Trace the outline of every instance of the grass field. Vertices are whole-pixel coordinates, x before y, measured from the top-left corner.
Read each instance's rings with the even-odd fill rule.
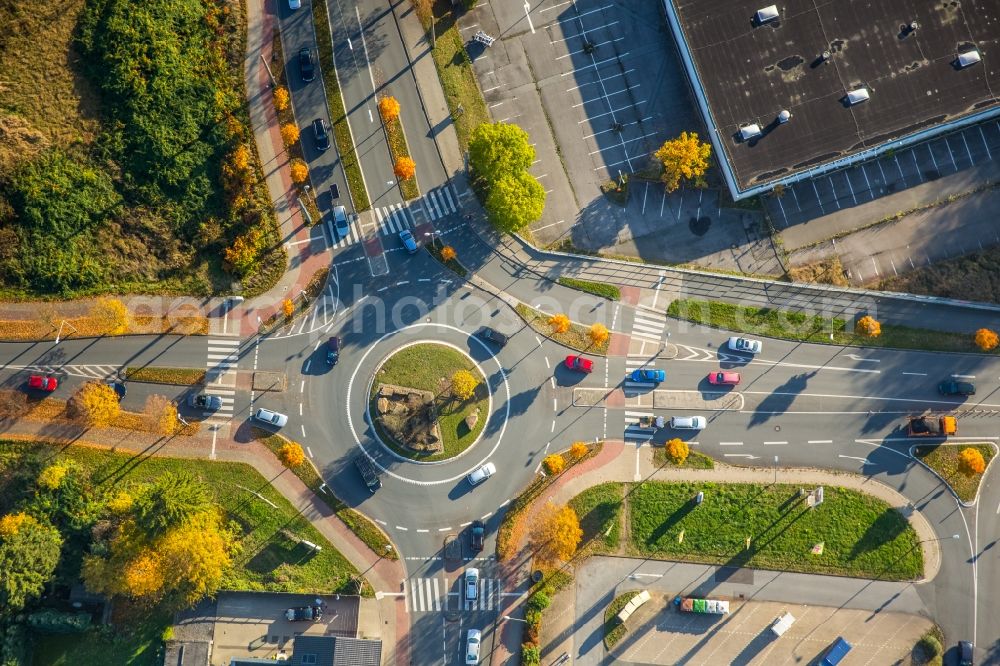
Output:
[[[408,449],[390,439],[384,429],[379,427],[386,444],[399,454],[412,459],[424,461],[442,460],[456,456],[473,443],[482,431],[489,417],[488,409],[489,403],[485,379],[470,359],[463,354],[447,346],[434,344],[420,344],[408,347],[395,353],[378,371],[372,389],[372,414],[375,415],[374,397],[380,383],[384,383],[431,392],[436,396],[435,400],[438,412],[438,421],[444,448],[442,452],[430,455],[424,455]],[[470,370],[480,382],[472,399],[460,402],[452,396],[449,386],[453,373],[460,369]],[[466,427],[464,418],[478,411],[479,415],[477,425],[471,429]]]
[[[841,345],[910,349],[934,351],[980,352],[973,342],[971,332],[969,335],[882,324],[880,337],[874,339],[858,336],[851,330],[845,330],[845,320],[836,318],[832,319],[773,309],[745,307],[721,302],[690,299],[676,299],[667,309],[667,316],[737,332],[790,340],[831,343]],[[991,353],[1000,353],[999,347]]]
[[[984,474],[967,475],[959,470],[959,453],[968,447],[979,451],[988,466],[995,453],[994,447],[988,444],[979,444],[971,443],[962,445],[942,444],[934,446],[922,445],[914,448],[915,457],[932,469],[952,488],[961,500],[968,502],[974,500],[983,478]]]
[[[690,450],[687,458],[682,466],[677,465],[668,459],[666,455],[666,448],[662,446],[653,447],[653,462],[659,467],[665,466],[672,467],[679,467],[691,469],[714,469],[714,460],[709,456]]]
[[[550,338],[558,343],[578,351],[595,355],[606,355],[610,338],[600,345],[594,345],[588,335],[589,328],[572,322],[569,330],[564,333],[554,333],[548,322],[550,316],[520,302],[515,308],[516,311],[532,329]]]
[[[558,278],[558,284],[606,298],[615,301],[620,300],[621,296],[620,289],[614,285],[572,278],[561,278]]]
[[[46,635],[43,640],[34,640],[33,659],[34,666],[106,666],[117,665],[140,666],[160,666],[162,658],[159,652],[163,632],[172,622],[172,614],[156,612],[142,618],[137,611],[132,620],[114,624],[114,632],[104,637],[98,629],[92,629],[81,635]]]
[[[621,535],[621,520],[623,485],[618,482],[610,482],[589,488],[572,499],[568,504],[577,513],[583,533],[581,548],[586,547],[593,552],[613,552],[617,550]]]
[[[632,555],[662,559],[677,559],[767,569],[834,574],[886,580],[912,580],[922,575],[923,565],[917,535],[900,513],[878,499],[842,488],[826,487],[824,504],[809,510],[798,496],[799,487],[776,485],[648,482],[636,485],[631,484],[628,497],[631,541],[625,546]],[[692,498],[701,490],[706,498],[700,506],[693,505]],[[811,555],[811,547],[823,542],[823,555]],[[752,539],[748,550],[746,539]]]

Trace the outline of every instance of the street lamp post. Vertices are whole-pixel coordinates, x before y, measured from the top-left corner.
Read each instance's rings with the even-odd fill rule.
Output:
[[[776,484],[777,480],[777,467],[779,459],[779,458],[776,454],[774,457],[774,484]]]
[[[506,620],[514,621],[519,622],[528,623],[527,621],[523,619],[517,618],[507,615],[502,615],[501,617]]]
[[[956,533],[948,537],[939,537],[921,540],[919,543],[924,543],[940,541],[952,540],[956,540],[960,539],[960,535]]]

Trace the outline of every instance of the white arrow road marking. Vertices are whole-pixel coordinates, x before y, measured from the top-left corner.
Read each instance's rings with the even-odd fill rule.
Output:
[[[851,353],[842,355],[850,358],[856,361],[860,361],[869,362],[879,363],[881,361],[878,359],[862,357],[856,354]]]
[[[838,454],[838,457],[843,458],[852,459],[863,462],[869,462],[867,458],[852,456],[850,456],[842,454]]]
[[[748,454],[731,454],[727,453],[723,455],[726,457],[737,457],[746,458],[752,460],[759,459],[759,456],[756,456]]]

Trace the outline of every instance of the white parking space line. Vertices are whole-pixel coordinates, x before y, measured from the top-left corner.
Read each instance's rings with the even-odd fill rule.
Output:
[[[607,82],[619,77],[623,77],[630,73],[635,72],[634,68],[624,70],[626,71],[618,73],[605,77],[602,81]],[[587,85],[592,85],[598,83],[598,81],[588,81],[566,89],[566,92],[571,92],[579,89]]]
[[[940,174],[940,168],[933,153],[930,142],[926,144],[929,153],[932,159],[932,163],[933,163],[935,168]],[[914,155],[914,160],[916,164],[916,159]]]
[[[982,125],[979,125],[978,129],[989,159],[992,160],[992,156],[988,144]]]
[[[875,195],[866,171],[864,164],[862,162],[861,169],[863,174],[865,178],[866,184],[870,194],[874,200]]]
[[[839,195],[838,197],[832,178],[831,174],[828,178],[829,183],[830,183],[835,205],[836,205],[838,210],[840,210],[841,206],[839,202]]]
[[[582,49],[578,51],[570,52],[561,56],[555,58],[556,61],[584,53],[590,53]],[[616,42],[624,40],[626,36],[622,36],[617,38],[603,42],[599,43],[593,45],[595,48]]]
[[[825,214],[825,212],[815,180],[811,180],[816,198],[822,214]]]
[[[904,187],[908,187],[905,176],[902,170],[901,166],[899,162],[898,156],[894,155],[894,160],[896,164],[900,174],[902,180],[904,185]]]
[[[910,153],[919,179],[922,184],[925,180],[924,178],[915,154],[915,147],[908,152]]]
[[[794,185],[790,188],[796,203],[797,210],[801,213],[801,206]]]
[[[808,445],[809,444],[832,444],[834,440],[807,440]]]
[[[915,372],[903,371],[902,373],[903,375],[922,376],[926,376],[929,374],[927,373]]]
[[[976,164],[975,160],[972,155],[965,135],[965,131],[962,131],[960,135],[963,141],[963,143],[970,161],[970,165],[974,165]]]
[[[563,33],[561,38],[554,40],[550,40],[550,44],[555,44],[575,38],[585,37],[585,33],[580,33],[573,35]],[[607,28],[611,26],[619,23],[618,19],[591,29],[594,30],[602,28]],[[547,11],[543,9],[542,11]]]
[[[953,378],[970,379],[975,379],[977,375],[955,374],[951,374],[952,379]]]
[[[885,187],[888,185],[888,182],[883,169],[881,160],[877,160],[876,163],[879,168],[882,180],[882,186]]]
[[[648,101],[644,99],[634,103],[635,104],[628,104],[619,108],[610,110],[607,112],[599,114],[589,115],[586,120],[578,121],[578,125],[585,122],[589,122],[597,118],[608,115],[612,115],[617,112],[625,111],[641,104],[644,104]],[[615,95],[620,93],[610,93],[608,97]],[[628,92],[627,91],[619,91],[621,92]],[[632,87],[638,87],[637,85]]]
[[[948,147],[949,156],[956,171],[958,171],[957,163],[954,156],[954,152],[951,146],[947,136],[945,136],[944,139],[947,149]]]
[[[720,447],[721,446],[742,446],[744,442],[719,442]]]
[[[575,75],[585,70],[592,68],[596,68],[607,63],[621,60],[628,56],[630,52],[626,52],[617,56],[600,61],[596,61],[589,65],[582,66],[561,74],[563,76]]]

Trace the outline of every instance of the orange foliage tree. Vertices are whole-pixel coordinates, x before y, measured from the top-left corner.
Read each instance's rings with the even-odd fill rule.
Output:
[[[561,313],[557,313],[548,319],[548,324],[552,329],[553,333],[566,333],[570,327],[570,321],[567,315]]]
[[[558,454],[552,454],[545,457],[543,461],[543,465],[547,473],[551,476],[561,473],[565,468],[565,462],[562,456]]]
[[[972,476],[976,474],[982,474],[985,470],[986,464],[983,456],[979,450],[969,447],[962,450],[959,454],[959,468],[962,473],[968,476]]]
[[[576,442],[572,444],[569,450],[570,454],[573,459],[579,459],[583,457],[589,450],[587,446],[584,442]]]
[[[292,181],[298,184],[305,183],[308,178],[309,172],[308,166],[303,160],[296,158],[291,161],[290,170]]]
[[[689,454],[689,447],[687,443],[678,438],[673,438],[666,443],[665,451],[668,459],[675,464],[679,466],[684,464]]]
[[[78,416],[88,425],[92,427],[102,427],[111,423],[120,413],[120,407],[117,394],[112,387],[102,382],[91,381],[84,384],[72,399],[73,409]]]
[[[569,506],[558,506],[549,502],[540,511],[534,519],[529,541],[535,552],[535,558],[541,564],[552,564],[568,560],[574,555],[583,535],[576,512]]]
[[[100,298],[91,308],[89,314],[103,335],[120,335],[127,332],[130,320],[129,312],[126,305],[120,299],[110,298]]]
[[[286,442],[279,448],[279,457],[284,465],[290,468],[299,466],[305,462],[305,454],[303,448],[300,444],[293,442]]]
[[[251,154],[247,146],[241,143],[232,154],[232,163],[235,168],[241,171],[245,171],[249,169],[250,166]]]
[[[869,315],[865,315],[858,320],[855,330],[858,335],[870,338],[877,338],[881,333],[881,328],[879,322]]]
[[[454,396],[460,400],[467,400],[473,396],[479,383],[476,377],[469,370],[461,369],[453,373],[451,380],[451,391]]]
[[[602,323],[599,322],[592,324],[588,332],[588,336],[594,345],[599,346],[608,340],[610,334],[607,328]]]
[[[441,256],[444,261],[450,261],[456,258],[457,254],[454,248],[451,245],[447,245],[442,248],[441,252]]]
[[[287,89],[283,87],[279,87],[275,89],[273,94],[275,106],[277,110],[282,111],[288,107],[290,97]]]
[[[254,228],[234,240],[233,245],[225,250],[224,255],[225,261],[236,273],[244,274],[250,271],[255,265],[257,261],[261,244],[263,240],[263,233],[258,229]]]
[[[290,319],[294,313],[294,302],[289,298],[285,298],[282,303],[282,311],[286,319]]]
[[[299,128],[293,123],[287,123],[282,125],[280,130],[283,141],[286,145],[290,145],[299,140],[300,134]]]
[[[997,347],[1000,342],[1000,338],[996,332],[986,328],[982,328],[977,330],[974,337],[975,344],[983,351],[989,351]]]
[[[410,157],[402,156],[397,159],[394,165],[394,173],[399,180],[407,180],[411,178],[415,175],[415,162]]]
[[[400,104],[393,96],[384,96],[378,103],[379,112],[384,122],[388,123],[398,118],[400,111]]]

